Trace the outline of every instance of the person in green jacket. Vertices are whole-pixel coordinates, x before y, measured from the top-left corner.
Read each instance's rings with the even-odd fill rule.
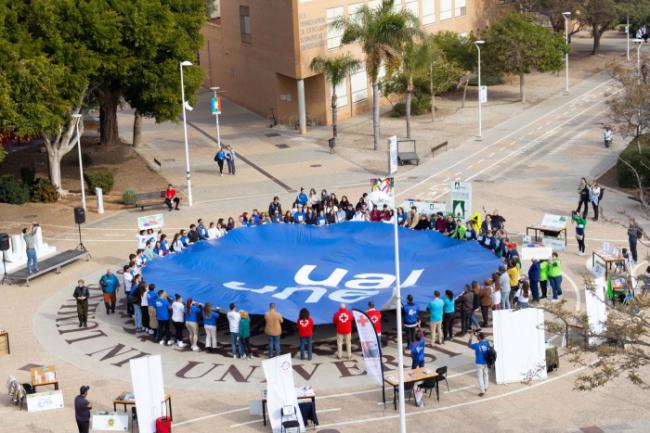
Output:
[[[585,251],[585,229],[587,222],[585,217],[574,211],[572,214],[572,220],[576,225],[576,238],[578,245],[579,250],[577,255],[583,256]]]
[[[244,310],[240,310],[241,318],[239,324],[239,336],[241,343],[242,355],[243,359],[251,359],[253,358],[250,346],[250,318],[248,313]]]
[[[548,279],[548,275],[549,265],[548,260],[544,259],[540,261],[540,279],[539,281],[541,289],[542,294],[540,299],[547,298]]]
[[[452,238],[461,240],[465,240],[466,227],[462,223],[460,219],[458,219],[457,222],[456,227],[451,236]]]
[[[562,282],[562,276],[561,263],[556,252],[553,252],[551,260],[549,264],[548,276],[552,291],[552,297],[553,301],[558,301],[559,296],[562,296],[561,284]]]

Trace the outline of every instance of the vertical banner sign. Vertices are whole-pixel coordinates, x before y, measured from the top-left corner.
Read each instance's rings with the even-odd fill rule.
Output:
[[[472,191],[472,187],[470,182],[463,182],[458,180],[456,181],[452,181],[450,185],[450,212],[456,217],[463,219],[467,219],[471,215]]]
[[[487,93],[487,86],[483,85],[481,85],[479,91],[479,100],[481,104],[483,104],[487,103],[488,98]]]
[[[392,175],[398,171],[398,149],[397,136],[394,135],[388,138],[389,160],[389,174]]]
[[[368,375],[374,379],[379,385],[383,385],[383,379],[381,353],[378,342],[378,338],[372,322],[367,315],[359,310],[354,309],[353,313],[359,336],[360,344]]]
[[[394,178],[391,177],[387,178],[370,178],[370,191],[368,198],[370,206],[376,205],[380,211],[386,203],[390,209],[395,209],[394,184]]]
[[[211,110],[213,115],[220,114],[221,114],[221,97],[219,96],[218,95],[215,99],[214,95],[211,100]]]
[[[294,383],[292,363],[290,354],[286,354],[263,361],[262,365],[267,384],[267,390],[266,394],[268,414],[273,433],[281,432],[282,408],[286,406],[294,406],[301,433],[305,431],[303,420],[299,409],[296,391]]]
[[[133,393],[135,397],[138,425],[138,429],[140,433],[156,433],[155,422],[157,418],[163,416],[164,397],[165,398],[161,359],[161,355],[152,355],[129,360]]]

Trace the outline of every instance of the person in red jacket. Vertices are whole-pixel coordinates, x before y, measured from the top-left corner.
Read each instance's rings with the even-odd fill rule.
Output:
[[[172,184],[168,184],[168,186],[164,194],[165,199],[165,203],[168,207],[171,212],[174,204],[176,210],[179,210],[179,206],[180,198],[176,196],[176,191]]]
[[[370,221],[373,222],[380,222],[381,220],[381,213],[378,209],[377,205],[373,205],[372,209],[370,213]]]
[[[381,323],[382,313],[375,309],[375,304],[371,301],[372,302],[368,302],[368,309],[365,313],[370,319],[376,332],[378,340],[379,345],[381,346]]]
[[[341,357],[343,342],[345,342],[348,359],[352,359],[351,346],[351,339],[353,315],[351,311],[347,310],[345,304],[341,303],[338,311],[333,315],[333,322],[336,328],[337,340],[337,358],[341,360]]]
[[[312,342],[314,321],[310,316],[310,314],[307,308],[302,308],[299,313],[298,319],[296,323],[297,324],[298,332],[300,343],[300,359],[304,361],[304,351],[306,346],[307,350],[308,360],[312,361]]]

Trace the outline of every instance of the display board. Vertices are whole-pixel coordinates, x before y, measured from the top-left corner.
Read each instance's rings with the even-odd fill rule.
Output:
[[[26,398],[27,408],[28,412],[38,412],[64,408],[64,403],[62,391],[58,390],[53,390],[55,391],[39,392],[40,393],[27,394]]]
[[[472,186],[471,182],[455,181],[451,181],[450,186],[450,191],[449,195],[450,199],[450,210],[454,217],[460,218],[464,220],[468,219],[472,212]]]
[[[262,365],[267,383],[266,395],[267,401],[267,410],[273,433],[278,433],[281,431],[282,414],[282,408],[286,406],[293,406],[300,425],[300,432],[305,432],[304,424],[298,404],[297,395],[294,383],[292,363],[290,354],[285,354],[263,361]]]
[[[129,360],[131,375],[132,387],[135,398],[139,431],[141,433],[155,433],[155,420],[163,415],[164,400],[165,396],[162,370],[161,355],[153,355]]]
[[[518,310],[497,310],[493,312],[494,347],[497,352],[496,371],[496,384],[503,384],[534,380],[546,379],[547,375],[546,366],[545,340],[544,329],[544,315],[542,309],[532,308],[527,308]]]
[[[92,431],[120,431],[127,432],[129,429],[129,415],[125,412],[116,412],[112,413],[106,412],[93,413],[92,420]]]

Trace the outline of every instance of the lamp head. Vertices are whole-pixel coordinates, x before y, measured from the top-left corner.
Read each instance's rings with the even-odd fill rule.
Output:
[[[571,15],[571,12],[563,12],[562,15],[567,18]]]
[[[190,112],[193,111],[193,107],[188,103],[190,102],[185,101],[184,106],[185,110],[190,111]]]
[[[214,87],[210,87],[210,90],[215,91],[217,91],[221,88],[218,86]]]
[[[83,116],[81,114],[77,113],[74,114],[73,113],[71,117],[75,119],[79,119]]]
[[[481,46],[485,44],[485,41],[483,40],[476,40],[478,41],[474,41],[474,43],[478,50]]]
[[[182,66],[192,66],[193,64],[192,62],[185,60],[187,61],[183,61],[179,64]]]

